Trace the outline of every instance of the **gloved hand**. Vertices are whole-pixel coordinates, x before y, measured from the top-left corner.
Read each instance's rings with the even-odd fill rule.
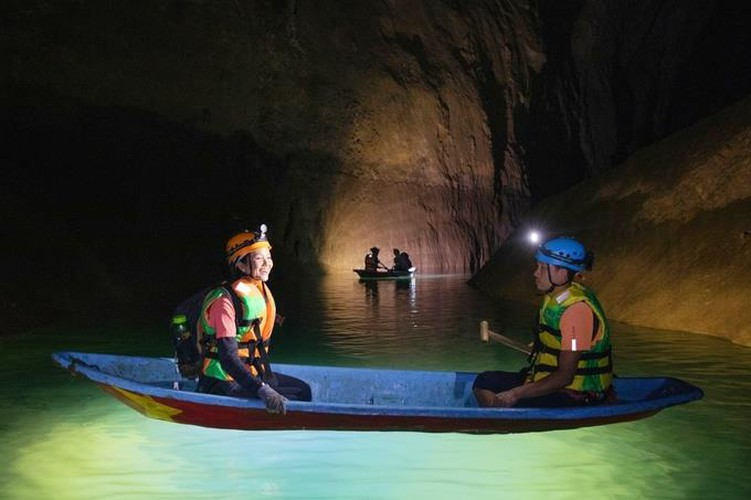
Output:
[[[285,402],[288,400],[267,384],[265,382],[258,391],[258,396],[263,402],[268,412],[272,414],[279,414],[283,415],[286,414]]]

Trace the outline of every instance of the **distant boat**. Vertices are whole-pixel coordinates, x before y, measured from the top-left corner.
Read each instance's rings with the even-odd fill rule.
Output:
[[[373,271],[362,269],[353,269],[353,272],[357,273],[361,279],[408,279],[414,276],[417,267],[412,267],[407,270],[400,270],[386,269]]]
[[[172,358],[141,357],[73,352],[57,352],[52,355],[54,362],[74,375],[80,375],[94,382],[103,390],[145,416],[170,422],[216,428],[247,430],[338,430],[483,433],[513,433],[567,429],[636,420],[651,416],[668,407],[702,399],[701,389],[679,379],[666,377],[636,378],[619,376],[613,380],[618,399],[615,403],[569,408],[479,408],[472,393],[472,384],[477,374],[468,372],[423,371],[274,364],[276,371],[303,379],[311,385],[313,402],[288,401],[286,415],[270,415],[259,400],[210,395],[195,392],[195,381],[180,378]]]

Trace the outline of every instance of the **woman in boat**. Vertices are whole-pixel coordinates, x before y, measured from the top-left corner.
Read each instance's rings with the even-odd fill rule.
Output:
[[[478,375],[473,385],[474,394],[481,407],[567,407],[600,403],[615,398],[611,384],[613,376],[611,355],[610,332],[605,314],[593,291],[573,280],[591,266],[593,257],[578,240],[570,237],[562,237],[547,241],[539,246],[536,255],[535,286],[545,296],[538,316],[537,332],[529,366],[520,372],[487,371]]]
[[[285,401],[290,400],[311,401],[311,391],[309,385],[302,380],[272,371],[268,357],[268,349],[274,325],[277,319],[274,299],[266,283],[273,267],[270,244],[266,236],[267,225],[262,224],[257,232],[244,231],[232,237],[226,245],[226,254],[230,278],[229,283],[239,300],[221,286],[210,291],[205,298],[199,322],[199,329],[208,347],[198,385],[198,392],[261,399],[269,412],[282,414],[286,412]]]
[[[365,257],[364,262],[365,270],[375,272],[381,264],[379,260],[379,255],[380,249],[377,247],[372,247],[369,252]]]

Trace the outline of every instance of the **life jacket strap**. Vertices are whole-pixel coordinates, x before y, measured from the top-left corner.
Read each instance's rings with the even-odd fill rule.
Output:
[[[588,351],[581,353],[579,360],[598,360],[606,358],[610,358],[612,351],[611,347],[607,347],[609,348],[604,351],[598,352]],[[546,353],[558,357],[561,351],[562,350],[543,345],[541,345],[535,351],[541,354]]]
[[[248,349],[249,356],[240,356],[241,361],[248,365],[253,367],[260,376],[265,380],[270,379],[273,375],[268,354],[268,348],[270,344],[269,339],[261,340],[260,327],[260,323],[256,320],[254,323],[254,332],[257,338],[246,342],[238,342],[238,349]],[[206,356],[211,359],[218,359],[218,354],[217,349],[211,349],[207,351]],[[259,354],[255,355],[256,349]],[[214,345],[216,346],[215,340]]]
[[[606,374],[612,372],[612,366],[609,362],[608,365],[596,367],[579,368],[575,371],[575,375],[583,376],[596,375]],[[545,364],[538,364],[534,366],[535,373],[551,373],[557,370],[559,368],[556,366]]]

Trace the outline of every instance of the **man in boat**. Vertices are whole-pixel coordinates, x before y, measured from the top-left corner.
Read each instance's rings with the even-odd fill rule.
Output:
[[[377,271],[379,266],[381,264],[379,260],[379,253],[380,249],[377,247],[372,247],[369,253],[365,255],[364,263],[366,271]]]
[[[239,299],[233,298],[224,286],[220,286],[210,291],[204,300],[198,324],[199,331],[208,347],[198,385],[198,392],[261,399],[269,412],[281,414],[286,412],[285,401],[290,400],[311,401],[311,391],[308,384],[296,378],[271,371],[268,355],[268,349],[275,322],[278,318],[274,299],[266,283],[273,267],[270,244],[266,236],[267,227],[263,223],[257,232],[244,231],[232,237],[226,245],[226,257],[230,276],[229,285]],[[238,321],[237,314],[242,314]]]
[[[568,236],[550,240],[540,245],[536,253],[535,286],[545,296],[538,315],[535,343],[529,358],[529,366],[520,372],[487,371],[477,376],[473,388],[475,396],[481,407],[565,407],[595,404],[615,399],[611,384],[613,376],[611,354],[610,331],[604,311],[592,290],[573,280],[591,268],[593,257],[579,241]]]
[[[394,260],[393,258],[394,265],[392,269],[396,271],[408,271],[412,266],[411,260],[409,259],[409,255],[405,252],[400,252],[400,250],[394,247],[393,251],[394,255]]]

